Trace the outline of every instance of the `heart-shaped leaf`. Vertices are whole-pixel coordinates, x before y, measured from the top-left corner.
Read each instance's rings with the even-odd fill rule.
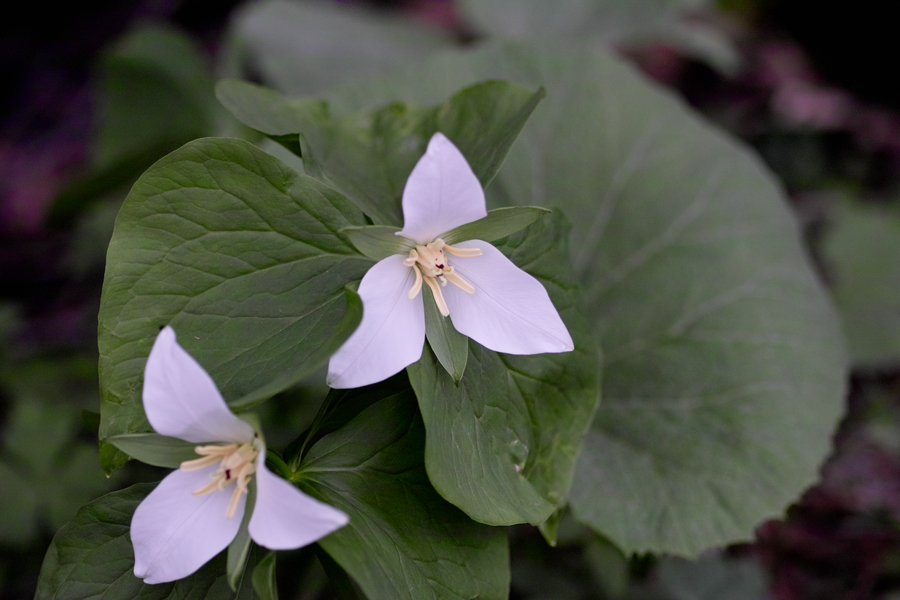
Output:
[[[237,402],[242,409],[287,387],[320,366],[352,332],[362,315],[358,298],[344,286],[359,279],[371,264],[337,234],[341,228],[363,224],[362,215],[347,199],[313,179],[297,173],[246,142],[229,139],[206,139],[192,142],[160,160],[138,180],[121,209],[110,245],[99,318],[100,380],[102,395],[100,440],[114,434],[150,431],[141,406],[142,368],[159,328],[170,324],[179,335],[179,341],[213,377],[226,400]],[[121,464],[125,456],[106,444],[100,451],[107,471]]]

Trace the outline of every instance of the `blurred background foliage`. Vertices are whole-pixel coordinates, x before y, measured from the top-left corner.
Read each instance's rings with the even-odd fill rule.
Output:
[[[54,532],[92,498],[135,482],[159,479],[158,469],[132,463],[107,480],[97,461],[96,431],[98,419],[96,320],[107,245],[118,207],[135,178],[158,158],[194,138],[213,135],[244,137],[301,170],[299,159],[237,124],[216,102],[212,86],[219,77],[234,76],[262,82],[293,95],[313,95],[340,82],[366,77],[449,48],[492,38],[536,38],[549,46],[578,42],[612,48],[713,121],[751,145],[783,181],[813,257],[843,317],[854,368],[846,415],[820,479],[783,517],[760,524],[753,542],[709,551],[695,561],[662,556],[624,556],[617,547],[567,517],[562,521],[557,548],[549,548],[533,527],[512,528],[512,598],[717,600],[900,599],[900,88],[892,76],[896,52],[888,3],[861,0],[851,5],[800,0],[704,0],[570,1],[565,11],[541,0],[398,0],[241,3],[236,0],[97,0],[52,9],[37,3],[22,6],[26,16],[0,22],[0,71],[5,81],[0,104],[0,598],[31,598],[44,553]],[[278,558],[281,598],[353,598],[353,585],[328,557],[308,547]],[[283,447],[308,425],[325,390],[311,380],[264,405],[262,416],[272,447]]]

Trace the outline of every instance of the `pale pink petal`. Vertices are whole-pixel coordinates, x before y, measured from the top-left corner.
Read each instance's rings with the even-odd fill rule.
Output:
[[[230,411],[212,379],[199,363],[178,344],[174,330],[167,326],[158,335],[151,350],[145,367],[143,393],[143,406],[150,424],[157,433],[191,442],[245,442],[253,438],[254,432],[250,425],[237,417]]]
[[[140,504],[133,515],[130,532],[135,554],[134,574],[149,584],[163,583],[183,578],[193,573],[229,545],[237,533],[245,510],[246,494],[242,495],[234,516],[230,519],[225,516],[234,486],[203,496],[193,496],[192,492],[209,483],[211,473],[217,469],[217,464],[201,470],[189,472],[177,470],[168,475]]]
[[[482,218],[487,215],[485,196],[480,183],[463,155],[451,141],[439,132],[433,135],[424,154],[415,166],[406,183],[402,198],[402,206],[404,218],[404,228],[397,234],[425,245],[453,228]]]
[[[250,536],[258,544],[271,550],[283,550],[300,548],[316,541],[345,525],[350,520],[344,513],[305,494],[283,479],[273,474],[265,467],[265,454],[260,454],[257,460],[256,484],[257,488],[256,504],[249,523]]]
[[[361,281],[358,292],[363,302],[363,317],[359,326],[329,361],[327,383],[333,388],[355,388],[381,381],[399,372],[420,358],[423,348],[425,336],[424,310],[421,292],[413,299],[408,298],[408,293],[415,281],[414,269],[403,265],[404,256],[394,255],[379,261],[366,274]]]
[[[573,341],[545,289],[539,281],[516,266],[497,249],[488,243],[480,240],[472,240],[454,245],[463,248],[481,248],[482,256],[468,258],[451,256],[450,263],[458,274],[474,286],[474,294],[467,294],[450,283],[443,289],[453,325],[457,330],[485,347],[498,352],[520,355],[563,352],[573,350]]]

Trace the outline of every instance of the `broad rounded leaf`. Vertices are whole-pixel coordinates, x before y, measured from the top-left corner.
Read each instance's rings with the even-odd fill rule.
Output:
[[[708,0],[461,0],[461,13],[486,33],[506,38],[543,40],[566,43],[576,40],[597,45],[609,45],[626,40],[638,33],[646,33],[677,18],[680,13],[709,4]]]
[[[351,518],[348,524],[320,541],[321,546],[355,579],[370,600],[417,600],[424,597],[442,600],[507,599],[509,582],[508,559],[505,532],[475,523],[440,497],[431,486],[423,465],[424,430],[418,417],[414,397],[406,382],[397,390],[396,380],[350,392],[361,400],[368,397],[371,404],[344,426],[315,442],[295,477],[304,491],[345,512]]]
[[[284,164],[243,141],[227,139],[205,139],[192,142],[160,160],[138,180],[121,209],[110,245],[99,318],[100,380],[102,396],[100,437],[148,430],[140,398],[145,359],[160,328],[170,324],[178,333],[179,342],[208,372],[227,401],[235,401],[263,387],[272,395],[321,365],[358,324],[359,311],[343,286],[360,278],[371,263],[337,235],[339,228],[363,224],[362,216],[348,200],[314,180],[289,169]],[[125,456],[106,445],[100,450],[107,471],[120,465]],[[356,318],[347,318],[348,310],[356,310]],[[281,389],[268,389],[275,380]]]
[[[652,550],[686,553],[748,537],[760,520],[779,513],[817,477],[817,468],[829,451],[831,435],[842,408],[846,368],[837,319],[802,250],[794,223],[775,180],[745,148],[717,132],[611,55],[537,50],[524,45],[504,45],[466,54],[448,54],[384,80],[348,86],[329,95],[332,110],[351,112],[399,96],[425,104],[473,81],[502,77],[530,86],[546,85],[548,96],[525,127],[488,191],[488,204],[560,205],[572,223],[573,264],[586,289],[589,315],[605,355],[604,398],[582,453],[572,496],[575,514],[630,551]]]
[[[337,82],[371,76],[390,67],[421,59],[452,44],[450,37],[444,31],[424,25],[421,20],[388,16],[336,3],[268,1],[248,4],[236,14],[234,29],[237,45],[272,84],[285,93],[296,94],[314,94]]]

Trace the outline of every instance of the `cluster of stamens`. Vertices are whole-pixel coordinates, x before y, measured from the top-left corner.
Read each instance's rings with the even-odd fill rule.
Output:
[[[247,487],[253,474],[256,470],[255,462],[260,450],[260,444],[258,438],[249,443],[239,444],[196,446],[195,451],[202,458],[181,462],[180,471],[194,471],[219,463],[219,468],[210,475],[211,481],[206,485],[192,492],[194,496],[203,496],[217,491],[221,491],[234,482],[236,484],[226,511],[226,519],[233,517],[242,494],[247,493]]]
[[[443,239],[439,238],[425,245],[420,245],[411,250],[407,259],[402,262],[405,266],[413,268],[416,278],[415,282],[408,294],[409,299],[415,298],[421,290],[423,282],[429,286],[436,304],[441,314],[445,317],[449,315],[449,310],[440,288],[449,282],[467,293],[472,294],[475,288],[458,274],[448,261],[445,253],[461,257],[473,257],[482,255],[481,249],[475,248],[459,248],[446,245]]]

